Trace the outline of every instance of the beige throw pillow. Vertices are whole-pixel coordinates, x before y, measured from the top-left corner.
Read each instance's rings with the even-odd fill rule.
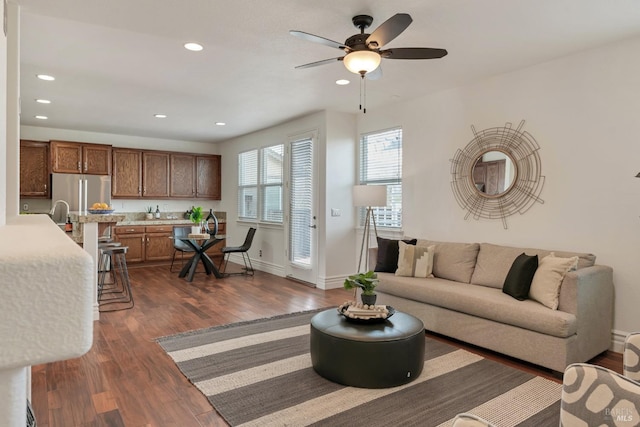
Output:
[[[560,288],[563,279],[566,273],[577,268],[578,262],[578,257],[564,258],[556,257],[552,251],[550,254],[542,258],[534,275],[529,293],[530,298],[554,310],[558,309]]]
[[[401,241],[399,243],[399,248],[398,267],[395,273],[397,276],[420,277],[428,277],[432,276],[433,264],[433,259],[435,250],[435,246],[427,246],[429,247],[409,245]]]

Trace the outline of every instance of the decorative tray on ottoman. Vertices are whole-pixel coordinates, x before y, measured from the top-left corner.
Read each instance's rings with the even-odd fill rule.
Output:
[[[346,320],[355,323],[363,323],[367,324],[384,322],[394,314],[396,310],[392,307],[387,305],[372,305],[370,306],[361,304],[357,304],[352,301],[348,301],[338,307],[338,312],[345,317]]]

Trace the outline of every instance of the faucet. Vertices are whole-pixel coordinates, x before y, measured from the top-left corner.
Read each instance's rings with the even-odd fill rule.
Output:
[[[57,200],[53,203],[52,208],[49,213],[49,215],[53,220],[53,216],[54,214],[58,203],[62,203],[66,206],[67,210],[67,213],[64,218],[69,215],[70,211],[70,207],[68,203],[66,201],[62,200]]]

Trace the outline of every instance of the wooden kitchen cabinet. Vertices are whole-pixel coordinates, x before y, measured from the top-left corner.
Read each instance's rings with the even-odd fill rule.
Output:
[[[114,148],[113,153],[112,198],[138,198],[142,196],[142,150],[137,150]]]
[[[143,197],[150,198],[167,198],[169,195],[169,153],[150,151],[143,151],[142,156],[142,169]]]
[[[106,175],[111,175],[112,153],[112,149],[110,145],[92,144],[64,141],[51,141],[51,168],[53,173],[66,173]]]
[[[171,153],[170,158],[170,197],[181,198],[191,198],[195,197],[196,189],[196,156],[191,154],[175,153]]]
[[[145,226],[145,233],[146,242],[145,255],[145,261],[151,261],[170,260],[172,257],[174,248],[172,236],[173,226],[169,225],[156,225],[154,226]]]
[[[143,262],[145,259],[145,251],[146,245],[145,230],[145,226],[116,226],[114,229],[114,233],[115,241],[120,242],[122,246],[127,246],[128,248],[126,255],[127,263],[132,263]]]
[[[49,178],[50,170],[49,166],[50,162],[49,151],[50,144],[47,142],[20,140],[20,198],[51,198]]]
[[[196,197],[201,198],[215,200],[221,200],[221,155],[198,155],[196,158],[196,170],[197,174],[196,189]]]

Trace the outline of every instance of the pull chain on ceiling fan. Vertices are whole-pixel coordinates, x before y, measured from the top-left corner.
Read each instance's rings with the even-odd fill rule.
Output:
[[[435,59],[444,57],[448,53],[445,49],[420,47],[414,48],[393,48],[381,50],[380,48],[390,42],[403,32],[412,22],[411,15],[399,12],[384,22],[371,34],[364,33],[374,20],[370,15],[357,15],[352,18],[353,25],[360,29],[360,33],[347,38],[343,44],[323,37],[296,30],[291,30],[290,34],[312,42],[318,43],[344,51],[346,55],[339,57],[327,59],[298,66],[294,68],[308,68],[341,61],[350,72],[360,75],[362,79],[367,78],[373,80],[378,79],[383,75],[380,64],[383,58],[388,59]],[[362,89],[365,82],[361,81],[361,110],[362,108]],[[363,110],[366,114],[366,104]],[[364,97],[366,103],[366,91]]]

